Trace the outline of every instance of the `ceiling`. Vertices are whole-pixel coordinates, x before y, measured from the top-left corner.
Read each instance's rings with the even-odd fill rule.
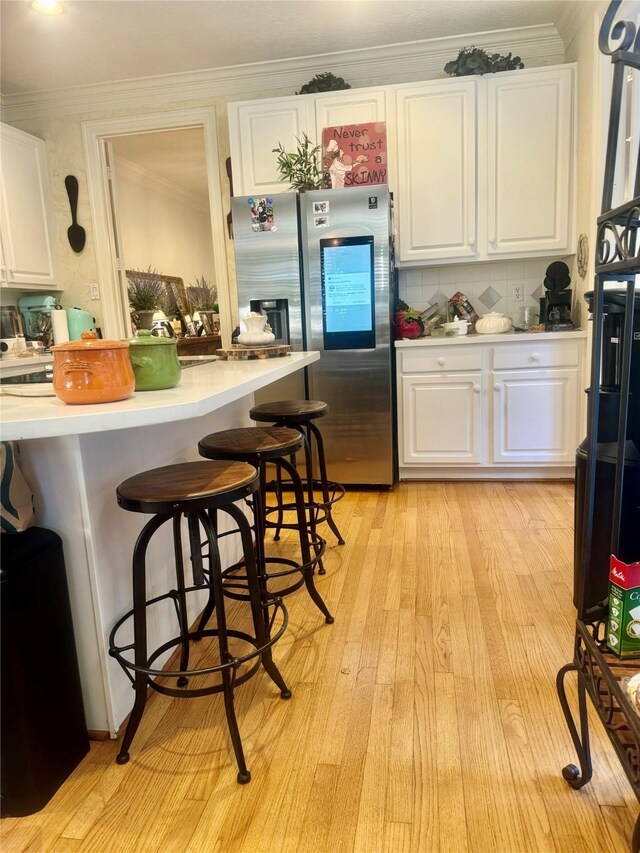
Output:
[[[172,73],[193,71],[362,48],[507,28],[551,23],[562,24],[574,2],[585,2],[589,0],[143,0],[68,0],[61,15],[53,17],[36,13],[28,0],[0,0],[0,92],[9,95]]]

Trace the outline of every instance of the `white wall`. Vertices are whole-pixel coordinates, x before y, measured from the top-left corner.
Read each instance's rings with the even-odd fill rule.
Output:
[[[577,88],[578,108],[577,131],[577,200],[576,235],[587,234],[589,242],[588,269],[584,280],[579,277],[575,257],[570,265],[572,282],[578,296],[593,288],[596,224],[599,209],[603,178],[602,163],[603,152],[601,146],[603,128],[606,122],[610,93],[602,91],[600,72],[602,65],[602,55],[598,48],[599,27],[609,2],[596,2],[576,3],[576,16],[570,29],[562,34],[565,39],[566,61],[577,63]],[[582,324],[586,324],[588,311],[583,298],[577,300]]]
[[[123,257],[125,268],[146,270],[151,267],[164,275],[181,277],[187,287],[196,277],[204,276],[210,282],[214,282],[213,252],[209,211],[203,210],[196,200],[181,195],[178,189],[160,183],[151,175],[129,168],[127,163],[116,158],[115,169],[119,219],[123,245]]]

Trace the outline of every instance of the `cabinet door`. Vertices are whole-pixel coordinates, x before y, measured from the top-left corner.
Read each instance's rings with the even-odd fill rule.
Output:
[[[573,110],[572,95],[573,67],[507,73],[486,79],[487,91],[487,184],[488,256],[495,256],[514,253],[534,254],[570,252],[572,239],[572,192]]]
[[[305,132],[313,139],[313,121],[308,121],[307,114],[308,98],[299,96],[229,104],[229,126],[234,195],[241,195],[273,193],[288,191],[289,185],[281,180],[277,167],[277,156],[273,151],[281,142],[287,151],[295,150],[298,141]]]
[[[401,86],[396,89],[399,257],[401,261],[424,261],[475,257],[476,252],[476,127],[477,80],[446,80],[412,86]]]
[[[578,368],[565,369],[493,371],[493,432],[494,462],[574,464],[577,441],[577,416],[579,407]]]
[[[386,90],[347,90],[314,95],[316,141],[320,143],[323,128],[344,125],[382,121],[386,121]]]
[[[453,463],[481,463],[481,453],[482,381],[480,372],[464,374],[438,374],[418,376],[403,376],[402,381],[403,423],[403,439],[402,460],[404,464]]]
[[[1,277],[9,287],[36,286],[47,288],[56,288],[56,243],[55,222],[46,154],[46,147],[44,141],[4,124],[0,128],[2,154],[1,161],[2,182],[0,188],[2,239],[5,269]]]

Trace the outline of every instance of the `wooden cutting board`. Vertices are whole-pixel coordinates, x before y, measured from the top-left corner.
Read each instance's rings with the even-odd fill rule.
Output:
[[[258,347],[251,347],[239,345],[233,345],[227,348],[220,348],[215,353],[223,360],[240,360],[263,359],[288,355],[291,351],[291,345],[287,344],[281,345],[273,345]]]

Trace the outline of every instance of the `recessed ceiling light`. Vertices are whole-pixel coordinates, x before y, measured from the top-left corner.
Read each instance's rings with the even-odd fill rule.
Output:
[[[33,9],[41,13],[49,15],[58,15],[62,13],[63,9],[62,4],[56,0],[33,0],[32,5]]]

